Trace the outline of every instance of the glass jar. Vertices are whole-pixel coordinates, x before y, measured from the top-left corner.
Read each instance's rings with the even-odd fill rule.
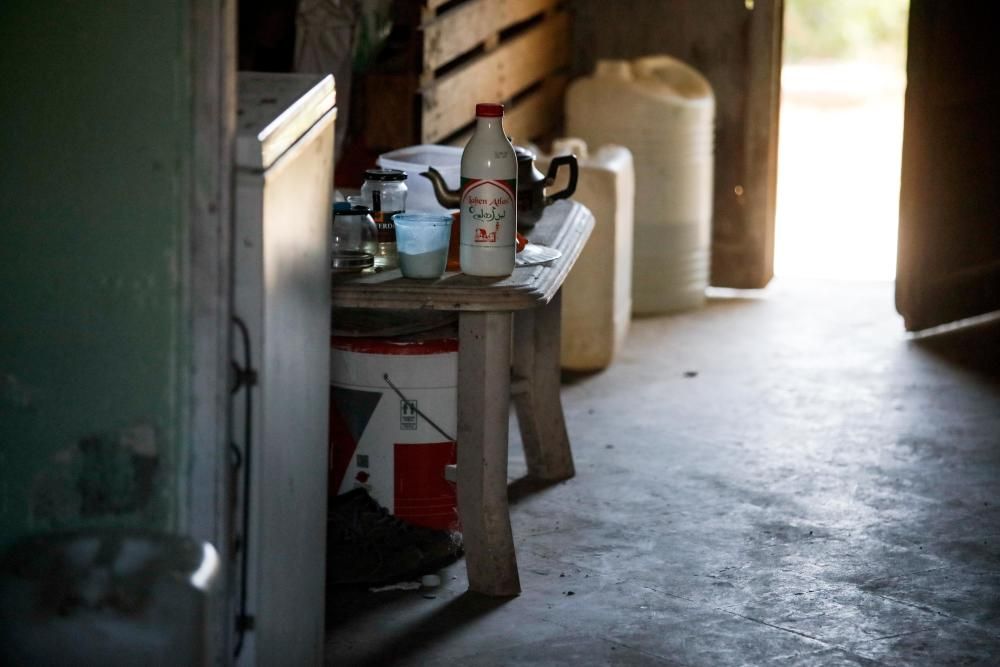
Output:
[[[335,273],[360,271],[373,266],[378,247],[376,225],[367,207],[353,205],[345,201],[334,204],[333,219],[331,234],[331,268]]]
[[[365,171],[365,180],[361,188],[361,201],[371,209],[378,233],[378,247],[375,257],[375,268],[394,268],[398,266],[398,258],[393,219],[396,214],[405,211],[407,188],[406,182],[407,174],[404,170],[373,168]]]

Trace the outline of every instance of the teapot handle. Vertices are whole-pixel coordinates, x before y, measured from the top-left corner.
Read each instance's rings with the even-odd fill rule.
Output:
[[[576,190],[578,178],[578,163],[575,155],[563,155],[555,157],[551,160],[548,172],[546,176],[546,185],[550,184],[554,182],[559,168],[567,164],[570,168],[569,177],[569,182],[566,188],[545,198],[546,205],[555,200],[569,198]]]

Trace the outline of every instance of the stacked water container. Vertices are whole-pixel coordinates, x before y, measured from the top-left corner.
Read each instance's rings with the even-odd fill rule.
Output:
[[[565,369],[579,371],[596,371],[607,367],[623,344],[628,331],[632,306],[631,295],[633,249],[633,211],[635,199],[635,179],[632,156],[626,147],[615,145],[600,146],[591,153],[587,144],[578,138],[563,138],[553,141],[553,155],[538,154],[536,165],[545,173],[554,155],[575,154],[579,164],[579,178],[573,198],[588,208],[595,216],[595,227],[588,242],[562,287],[561,365]],[[564,185],[558,179],[551,187],[553,191],[560,191]]]
[[[631,61],[600,61],[593,75],[573,81],[566,95],[567,132],[593,145],[620,144],[630,149],[634,158],[636,185],[632,302],[634,315],[657,315],[702,305],[709,275],[712,199],[715,101],[711,87],[702,75],[680,61],[667,56],[650,56]]]

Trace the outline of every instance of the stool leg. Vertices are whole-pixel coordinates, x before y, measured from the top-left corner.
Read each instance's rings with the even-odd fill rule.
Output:
[[[515,314],[513,371],[515,390],[513,394],[529,475],[546,480],[560,480],[574,477],[575,471],[560,398],[560,361],[561,289],[549,303],[536,309],[519,311]]]
[[[507,312],[461,312],[459,318],[458,409],[458,432],[457,493],[470,590],[494,596],[512,596],[521,593],[508,508],[507,487],[508,424],[510,400],[510,364],[511,314]]]

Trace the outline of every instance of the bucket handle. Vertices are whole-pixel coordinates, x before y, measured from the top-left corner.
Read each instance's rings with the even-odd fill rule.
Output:
[[[456,438],[453,437],[448,434],[416,406],[415,402],[411,402],[391,381],[387,373],[383,373],[383,378],[390,388],[405,402],[411,405],[416,413],[423,418],[438,432],[450,442],[457,442]]]

